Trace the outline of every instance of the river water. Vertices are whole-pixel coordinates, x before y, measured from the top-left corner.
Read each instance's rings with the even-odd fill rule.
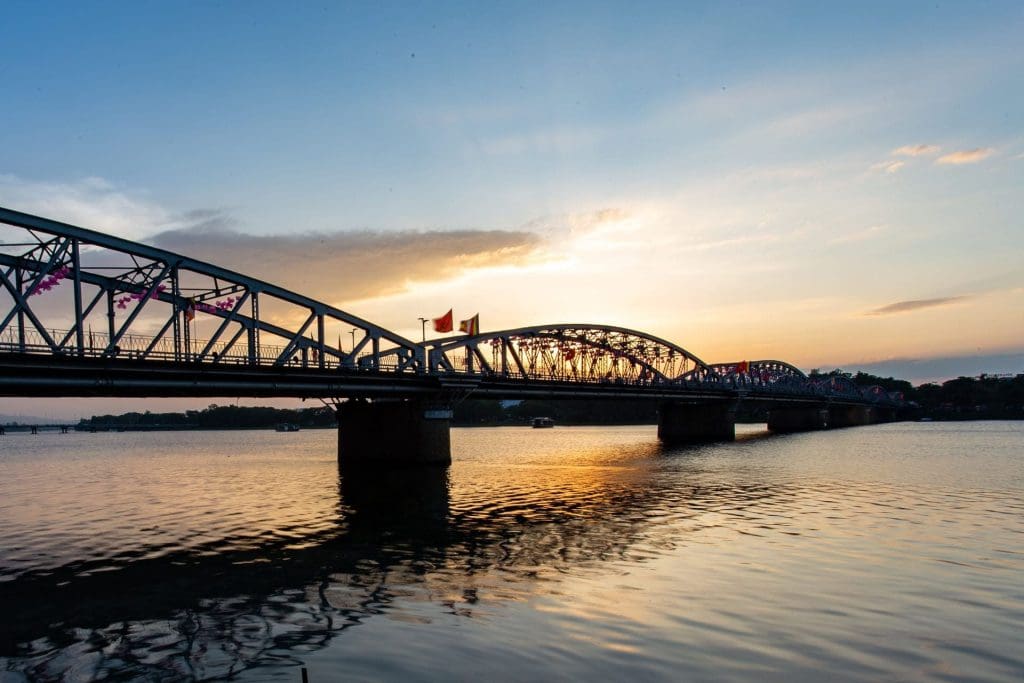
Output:
[[[740,426],[736,443],[669,449],[658,446],[654,427],[454,428],[452,467],[369,475],[338,472],[334,431],[21,434],[0,436],[0,680],[299,680],[303,665],[314,683],[341,680],[664,680],[1020,680],[1024,672],[1024,422],[902,423],[774,437],[758,426]]]

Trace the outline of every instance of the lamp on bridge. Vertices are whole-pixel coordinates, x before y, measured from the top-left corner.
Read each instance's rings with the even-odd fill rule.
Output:
[[[428,319],[423,317],[419,317],[418,319],[421,323],[421,325],[422,341],[425,342],[425,325],[428,320]]]

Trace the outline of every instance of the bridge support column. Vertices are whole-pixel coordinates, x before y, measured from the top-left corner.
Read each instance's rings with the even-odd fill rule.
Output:
[[[889,406],[875,406],[871,408],[873,422],[891,422],[896,421],[897,418],[896,409]]]
[[[658,439],[667,444],[680,444],[719,441],[731,441],[735,439],[735,407],[732,403],[690,404],[667,402],[659,406]]]
[[[338,435],[338,461],[347,465],[395,466],[402,465],[437,465],[446,466],[451,463],[449,429],[452,412],[449,407],[419,400],[377,401],[376,402],[350,401],[340,404],[338,411],[339,428]]]
[[[822,429],[829,426],[829,411],[818,407],[774,407],[769,410],[767,424],[769,431],[776,433],[790,433]]]
[[[828,409],[829,415],[829,427],[838,428],[867,425],[873,423],[870,407],[859,405],[853,406],[832,406]]]

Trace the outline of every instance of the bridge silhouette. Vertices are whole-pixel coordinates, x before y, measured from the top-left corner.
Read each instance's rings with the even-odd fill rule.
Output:
[[[809,377],[789,363],[775,359],[707,363],[680,345],[643,332],[601,324],[549,324],[417,342],[335,307],[275,285],[196,259],[91,230],[0,207],[0,396],[77,397],[237,396],[318,398],[335,404],[339,417],[339,457],[344,460],[450,462],[448,428],[452,406],[468,396],[488,398],[611,398],[659,401],[659,439],[671,443],[733,438],[736,406],[743,401],[769,406],[769,428],[781,433],[894,419],[903,399],[877,386],[860,387],[844,376]]]

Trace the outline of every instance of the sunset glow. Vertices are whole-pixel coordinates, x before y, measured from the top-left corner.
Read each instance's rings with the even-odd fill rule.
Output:
[[[782,11],[754,5],[728,15],[670,3],[653,12],[530,8],[370,10],[329,6],[314,13],[268,6],[132,8],[65,7],[58,13],[28,5],[9,9],[15,31],[0,48],[6,97],[1,130],[0,205],[139,240],[261,278],[319,299],[418,341],[420,322],[454,308],[456,320],[478,313],[484,331],[561,321],[618,325],[670,339],[710,362],[759,357],[781,358],[802,367],[876,368],[917,381],[943,378],[919,364],[942,358],[955,373],[1020,371],[1024,356],[1024,168],[1023,9],[1016,3],[948,6],[904,3],[841,9],[798,4]],[[42,33],[55,38],[43,58],[34,47]],[[0,413],[26,409],[2,402]]]

